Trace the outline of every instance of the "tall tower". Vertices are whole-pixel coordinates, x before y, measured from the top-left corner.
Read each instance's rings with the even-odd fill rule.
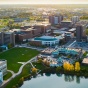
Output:
[[[83,37],[86,37],[85,30],[85,26],[81,25],[77,25],[76,28],[76,38],[77,42],[82,42],[83,41]]]
[[[51,15],[53,16],[49,16],[49,23],[56,25],[56,24],[60,24],[63,19],[63,16],[61,15],[57,16],[55,15]]]

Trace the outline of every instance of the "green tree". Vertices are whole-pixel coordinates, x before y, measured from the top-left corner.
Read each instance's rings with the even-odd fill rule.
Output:
[[[88,29],[86,29],[86,35],[88,35]]]

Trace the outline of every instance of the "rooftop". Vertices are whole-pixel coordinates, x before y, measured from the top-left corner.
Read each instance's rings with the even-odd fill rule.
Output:
[[[4,62],[7,60],[0,60],[0,65]]]
[[[84,64],[88,64],[88,58],[84,58],[82,62]]]
[[[76,30],[76,28],[73,28],[69,30],[71,32]]]
[[[38,37],[34,38],[34,40],[39,41],[53,41],[57,40],[57,38],[50,36],[41,36],[43,37]]]

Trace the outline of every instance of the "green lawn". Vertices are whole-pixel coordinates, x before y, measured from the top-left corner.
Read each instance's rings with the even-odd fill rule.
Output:
[[[12,76],[12,73],[8,72],[7,73],[3,78],[5,80],[6,80]]]
[[[18,71],[20,67],[22,65],[17,62],[25,62],[29,60],[33,57],[39,54],[39,52],[38,51],[26,48],[14,48],[12,49],[7,51],[0,54],[0,59],[6,59],[7,61],[7,66],[9,70],[13,70],[14,72],[18,72]]]
[[[21,77],[28,76],[26,75],[31,74],[30,71],[30,70],[32,66],[30,64],[26,64],[28,65],[25,65],[23,69],[21,74],[9,82],[5,88],[12,88],[12,86],[16,85]],[[33,65],[36,65],[36,68],[41,70],[44,69],[45,66],[40,63],[33,63]]]
[[[30,74],[31,65],[30,64],[26,64],[28,65],[25,65],[23,69],[21,74],[15,78],[10,81],[5,88],[11,88],[18,83],[18,82],[20,78],[28,75],[29,74]]]
[[[45,67],[42,63],[37,63],[39,62],[35,63],[32,63],[37,69],[43,70]],[[35,65],[36,65],[37,66],[35,66]]]

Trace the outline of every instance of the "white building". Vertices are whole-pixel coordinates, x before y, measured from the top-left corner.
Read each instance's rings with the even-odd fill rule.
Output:
[[[71,19],[71,20],[73,24],[79,21],[80,20],[79,16],[73,16]]]
[[[3,80],[3,74],[4,73],[0,72],[0,84],[2,84]]]
[[[5,60],[0,60],[0,70],[3,74],[3,75],[7,74],[7,61]]]
[[[33,41],[34,41],[38,42],[36,41],[41,42],[42,45],[48,46],[52,46],[58,44],[59,44],[59,39],[55,38],[57,37],[47,36],[40,36],[42,37],[37,37],[32,40]]]

